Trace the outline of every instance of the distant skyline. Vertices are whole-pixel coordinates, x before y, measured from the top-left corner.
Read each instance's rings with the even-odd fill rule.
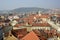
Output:
[[[52,8],[50,9],[55,8],[60,8],[60,0],[0,0],[0,10],[11,10],[16,8],[27,7],[34,7],[45,8],[49,8],[47,9]]]

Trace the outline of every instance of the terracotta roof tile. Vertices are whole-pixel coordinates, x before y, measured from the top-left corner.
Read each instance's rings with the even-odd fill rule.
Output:
[[[13,35],[19,38],[23,38],[27,33],[27,29],[25,28],[22,29],[12,30],[12,34],[15,34]]]
[[[16,24],[15,27],[25,26],[24,25],[24,24]]]
[[[47,23],[35,23],[31,25],[34,26],[41,26],[43,27],[48,26],[46,27],[51,26]]]
[[[36,15],[31,15],[27,18],[35,18],[33,17],[40,18],[47,18],[51,16],[49,15],[44,15],[46,14],[39,16],[37,15],[39,14],[34,14]]]
[[[21,39],[22,40],[39,40],[39,39],[36,34],[32,31],[31,32]]]

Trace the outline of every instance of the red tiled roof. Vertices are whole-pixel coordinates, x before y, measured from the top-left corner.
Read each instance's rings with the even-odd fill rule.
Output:
[[[14,27],[24,26],[23,22],[22,24],[16,24]]]
[[[59,17],[60,17],[60,15],[56,16]]]
[[[39,40],[39,39],[36,34],[32,31],[31,32],[21,39],[22,40]]]
[[[36,27],[37,26],[46,27],[50,27],[50,24],[46,23],[32,23],[32,21],[29,21],[29,24]],[[15,27],[24,26],[25,26],[26,23],[22,23],[20,24],[16,24]]]
[[[49,15],[45,15],[45,14],[40,16],[37,14],[35,15],[31,15],[27,18],[35,18],[33,17],[40,18],[47,18],[51,16]]]
[[[60,37],[60,33],[57,33],[57,36]]]
[[[0,22],[0,25],[3,25],[3,22]]]
[[[43,14],[40,16],[37,14],[32,15],[34,14],[30,15],[26,18],[22,18],[23,21],[24,19],[24,23],[15,25],[16,26],[23,26],[27,23],[31,24],[29,25],[38,26],[51,26],[47,23],[34,23],[33,25],[34,19],[35,16],[36,18],[36,20],[40,18],[48,18],[50,16],[46,14]],[[44,21],[43,20],[43,22],[44,22]]]
[[[48,18],[50,16],[48,15],[41,15],[41,18]]]
[[[43,27],[48,26],[46,27],[51,26],[47,23],[35,23],[31,25],[34,26],[41,26]]]
[[[27,33],[27,29],[25,28],[21,28],[23,29],[12,30],[12,32],[14,35],[15,36],[19,38],[23,38]]]

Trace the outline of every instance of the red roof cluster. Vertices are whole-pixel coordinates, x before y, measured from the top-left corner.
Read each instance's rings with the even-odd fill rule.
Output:
[[[24,21],[24,23],[20,24],[16,24],[15,27],[20,26],[24,26],[27,22],[29,25],[36,26],[51,26],[47,23],[35,23],[34,20],[35,20],[34,17],[36,17],[36,21],[37,20],[41,18],[47,18],[51,16],[46,14],[41,14],[41,16],[40,16],[37,14],[32,14],[27,17],[21,19],[19,19]]]
[[[38,36],[32,31],[31,32],[21,39],[22,40],[39,40]]]
[[[16,31],[15,29],[13,32],[20,40],[47,40],[47,39],[55,36],[59,37],[58,36],[60,37],[60,33],[56,33],[58,32],[54,29],[48,30],[37,29],[39,30],[33,30],[28,33],[26,30],[27,29],[21,29]]]

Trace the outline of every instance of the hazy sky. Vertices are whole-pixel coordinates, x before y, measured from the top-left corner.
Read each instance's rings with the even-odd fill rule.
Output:
[[[47,8],[60,8],[60,0],[0,0],[0,10],[9,10],[22,7],[34,7]]]

